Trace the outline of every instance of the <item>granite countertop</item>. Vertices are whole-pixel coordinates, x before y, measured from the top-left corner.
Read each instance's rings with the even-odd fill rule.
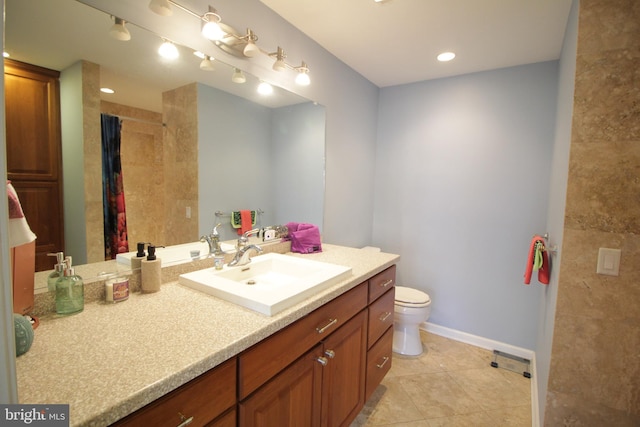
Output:
[[[323,243],[323,253],[304,255],[289,253],[290,255],[352,267],[352,276],[290,308],[270,317],[183,286],[174,281],[163,284],[160,292],[151,294],[133,293],[128,300],[116,304],[101,302],[85,304],[84,312],[69,316],[48,315],[41,318],[31,350],[16,359],[19,403],[40,404],[70,404],[70,421],[72,426],[97,426],[108,425],[151,402],[232,357],[397,262],[399,255],[333,245]]]

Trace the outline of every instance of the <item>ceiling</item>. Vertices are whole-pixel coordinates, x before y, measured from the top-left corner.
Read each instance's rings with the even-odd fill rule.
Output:
[[[572,0],[388,0],[378,3],[373,0],[259,0],[353,69],[378,86],[382,87],[500,68],[558,59]],[[457,56],[452,62],[438,63],[436,56],[443,51],[454,51]]]

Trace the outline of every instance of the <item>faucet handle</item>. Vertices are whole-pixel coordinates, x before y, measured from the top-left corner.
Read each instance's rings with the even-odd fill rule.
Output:
[[[214,227],[212,232],[212,236],[217,237],[215,236],[219,236],[219,234],[217,228],[221,226],[221,223],[217,223]]]

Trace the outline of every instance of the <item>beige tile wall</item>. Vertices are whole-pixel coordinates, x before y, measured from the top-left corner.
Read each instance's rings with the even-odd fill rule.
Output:
[[[640,426],[640,226],[640,3],[636,0],[580,0],[580,6],[573,121],[563,247],[545,420],[544,425],[606,426]],[[595,273],[599,247],[622,249],[620,272],[618,277],[599,275]]]

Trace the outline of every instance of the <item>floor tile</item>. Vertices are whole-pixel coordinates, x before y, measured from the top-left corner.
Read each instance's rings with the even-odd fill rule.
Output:
[[[485,426],[526,427],[531,426],[531,380],[518,373],[489,366],[494,357],[491,351],[422,331],[421,337],[425,351],[421,356],[405,356],[394,354],[392,368],[350,427],[370,426],[387,427],[481,427]]]

